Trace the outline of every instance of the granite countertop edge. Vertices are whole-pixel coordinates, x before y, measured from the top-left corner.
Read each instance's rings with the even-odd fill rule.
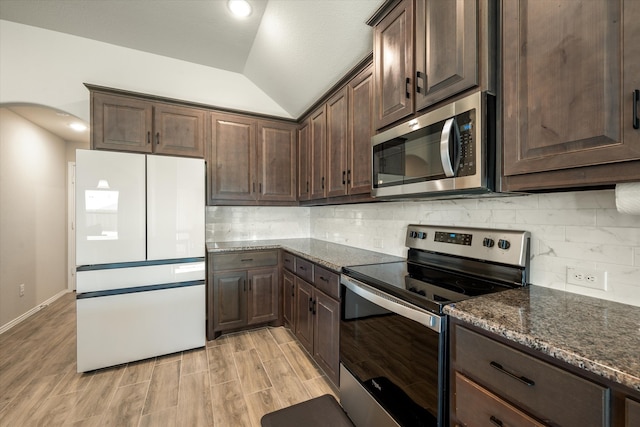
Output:
[[[279,239],[244,241],[231,241],[207,242],[207,252],[211,254],[218,254],[252,250],[283,249],[295,255],[320,265],[336,272],[340,273],[343,267],[354,265],[368,264],[384,262],[396,262],[406,260],[402,257],[361,249],[356,247],[315,239],[302,238],[298,239]]]
[[[502,337],[510,341],[515,342],[536,351],[602,377],[606,379],[630,388],[636,392],[640,392],[640,377],[626,372],[607,363],[603,363],[593,359],[587,355],[579,354],[569,349],[561,347],[531,334],[514,330],[495,320],[490,320],[490,316],[484,317],[474,313],[470,313],[466,308],[460,309],[455,303],[444,307],[444,312],[452,317]],[[473,304],[473,299],[465,301],[466,306]]]

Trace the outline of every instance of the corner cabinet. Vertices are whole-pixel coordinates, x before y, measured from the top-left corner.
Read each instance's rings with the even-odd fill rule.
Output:
[[[640,129],[634,129],[639,100],[633,96],[640,86],[640,2],[632,0],[567,1],[553,3],[521,0],[502,2],[503,129],[505,190],[537,190],[613,184],[619,182],[640,180]]]
[[[129,96],[100,92],[91,90],[91,145],[93,149],[110,150],[204,158],[206,110]]]
[[[279,286],[278,251],[255,251],[251,252],[236,252],[225,254],[209,255],[207,301],[207,336],[209,340],[215,339],[222,332],[238,330],[255,325],[277,322],[279,317]]]
[[[260,204],[259,202],[280,202],[292,204],[296,201],[296,169],[297,161],[296,126],[290,123],[258,119],[248,116],[212,112],[210,121],[211,125],[211,140],[207,155],[207,162],[209,182],[209,204],[227,204],[234,201],[252,202],[251,204]]]
[[[285,252],[283,256],[284,263],[283,282],[283,311],[285,323],[294,333],[298,340],[314,359],[334,384],[339,386],[339,325],[340,321],[339,278],[338,274],[304,259]]]

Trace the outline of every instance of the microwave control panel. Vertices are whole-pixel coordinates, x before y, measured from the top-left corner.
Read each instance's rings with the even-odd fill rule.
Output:
[[[456,176],[471,176],[476,174],[476,147],[474,135],[475,131],[476,115],[476,109],[465,112],[456,116],[456,121],[458,124],[461,144],[460,161],[459,167]]]

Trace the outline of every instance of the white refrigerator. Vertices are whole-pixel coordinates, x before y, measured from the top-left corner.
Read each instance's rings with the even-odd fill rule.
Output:
[[[196,159],[90,150],[76,150],[76,161],[77,371],[83,372],[203,346],[205,342],[205,167],[203,159]]]

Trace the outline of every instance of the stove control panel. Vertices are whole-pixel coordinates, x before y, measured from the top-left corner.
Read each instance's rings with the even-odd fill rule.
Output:
[[[530,239],[530,233],[525,231],[475,228],[467,227],[455,227],[420,225],[409,225],[406,240],[406,246],[410,248],[483,260],[523,266],[528,262]]]

